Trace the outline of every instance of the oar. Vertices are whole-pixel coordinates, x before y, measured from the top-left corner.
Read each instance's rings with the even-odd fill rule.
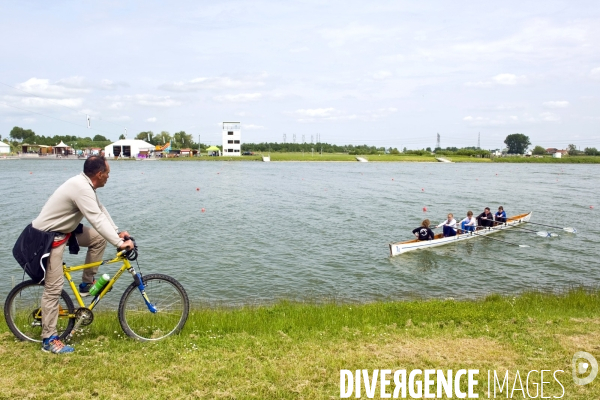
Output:
[[[569,227],[561,227],[550,225],[538,223],[536,223],[528,221],[523,221],[521,222],[526,222],[531,224],[549,227],[553,228],[560,229],[564,230],[566,232],[573,233],[577,233],[577,231],[575,228]],[[507,218],[509,219],[507,220],[520,221],[520,219]]]
[[[495,240],[508,244],[518,246],[524,248],[530,247],[531,246],[519,244],[503,240],[495,238],[489,237],[486,235],[481,235],[474,232],[469,232],[474,235],[483,237],[488,239]]]
[[[544,237],[558,237],[559,235],[554,233],[543,231],[538,231],[522,227],[514,226],[513,225],[512,229],[517,229],[527,231],[530,233],[534,233],[539,236]]]

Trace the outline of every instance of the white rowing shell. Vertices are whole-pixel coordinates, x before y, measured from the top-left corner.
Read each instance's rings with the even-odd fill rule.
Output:
[[[416,239],[402,242],[389,243],[391,257],[392,256],[396,256],[411,251],[439,246],[447,244],[472,239],[481,236],[487,235],[511,228],[526,222],[530,220],[532,213],[531,212],[506,218],[508,223],[489,228],[482,228],[477,230],[475,235],[469,232],[450,237],[444,238],[442,234],[436,234],[434,240],[420,241]]]

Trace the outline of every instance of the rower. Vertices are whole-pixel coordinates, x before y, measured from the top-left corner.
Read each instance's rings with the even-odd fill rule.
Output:
[[[503,206],[499,206],[498,210],[495,214],[495,218],[496,222],[501,223],[506,223],[507,219],[506,213],[505,212],[503,208]]]
[[[444,221],[438,225],[437,224],[436,228],[443,227],[443,237],[447,237],[456,236],[456,221],[453,217],[453,213],[449,213],[446,221]]]
[[[492,227],[494,224],[494,218],[490,211],[489,207],[484,208],[484,212],[480,214],[477,218],[478,225],[484,227]]]
[[[467,213],[467,217],[463,219],[460,223],[461,228],[463,232],[471,232],[475,231],[476,224],[476,220],[473,216],[473,212],[469,210]]]
[[[433,231],[429,228],[430,224],[430,220],[429,219],[425,219],[424,221],[423,219],[421,226],[417,228],[415,228],[412,232],[418,239],[419,240],[433,240],[435,236],[434,235]]]

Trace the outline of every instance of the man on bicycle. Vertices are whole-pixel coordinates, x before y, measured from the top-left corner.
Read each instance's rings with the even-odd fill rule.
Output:
[[[120,232],[107,211],[97,198],[96,189],[104,187],[109,177],[110,167],[103,156],[91,156],[84,162],[83,173],[71,178],[64,183],[51,195],[38,216],[27,229],[47,234],[55,234],[46,264],[44,280],[45,284],[41,302],[43,351],[57,354],[73,352],[73,347],[63,344],[58,337],[56,328],[59,309],[59,300],[63,287],[64,279],[62,267],[65,246],[73,247],[83,246],[88,248],[85,263],[101,262],[107,241],[120,250],[134,248],[132,240],[124,240],[128,236],[128,232]],[[79,289],[82,295],[87,295],[99,267],[84,269]],[[79,223],[85,217],[93,228],[83,226]]]

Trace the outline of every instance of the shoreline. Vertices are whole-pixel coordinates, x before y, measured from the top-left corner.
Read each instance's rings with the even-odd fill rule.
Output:
[[[437,164],[470,163],[475,164],[479,163],[516,164],[600,164],[600,156],[579,156],[560,158],[532,158],[518,157],[488,158],[456,157],[445,156],[451,163],[438,161],[432,156],[423,156],[371,155],[373,156],[362,156],[367,159],[369,163],[432,163]],[[308,158],[296,153],[271,153],[271,162],[322,162],[326,163],[337,162],[357,163],[356,157],[343,154],[327,154]],[[109,159],[110,162],[119,161],[147,161],[172,162],[263,162],[261,156],[219,157],[203,156],[197,157],[155,158],[147,160],[134,158],[126,159]],[[82,161],[85,159],[74,157],[65,157],[61,158],[49,157],[28,157],[7,156],[0,157],[0,161],[5,160],[45,160],[68,161]]]

